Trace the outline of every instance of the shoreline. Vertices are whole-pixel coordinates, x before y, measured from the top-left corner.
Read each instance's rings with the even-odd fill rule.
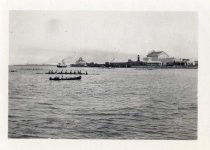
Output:
[[[99,67],[83,66],[76,66],[70,67],[72,66],[67,66],[66,68],[62,68],[62,69],[73,68],[92,68],[107,69],[123,68],[131,68],[139,70],[144,69],[198,69],[198,66],[138,66],[122,67]],[[41,65],[35,64],[37,65],[8,65],[8,67],[17,66],[35,67],[42,66],[55,66],[56,68],[56,65]],[[21,69],[24,70],[36,70],[35,68],[33,69]]]

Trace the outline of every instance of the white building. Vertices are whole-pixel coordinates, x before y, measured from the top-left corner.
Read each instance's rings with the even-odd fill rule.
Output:
[[[163,51],[154,51],[153,49],[153,51],[147,54],[147,56],[148,60],[153,61],[161,61],[159,60],[163,59],[169,58],[169,55]]]
[[[154,51],[154,50],[150,52],[147,54],[147,57],[143,58],[144,62],[145,62],[150,65],[161,65],[163,64],[163,60],[165,60],[169,58],[169,55],[163,51]]]

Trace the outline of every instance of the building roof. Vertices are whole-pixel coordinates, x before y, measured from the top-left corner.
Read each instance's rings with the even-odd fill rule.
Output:
[[[164,51],[153,51],[149,53],[148,53],[147,57],[158,57],[159,54],[164,53],[167,55]]]

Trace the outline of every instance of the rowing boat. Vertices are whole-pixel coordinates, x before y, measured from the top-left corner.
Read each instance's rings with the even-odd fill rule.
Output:
[[[66,78],[62,77],[63,78],[56,77],[52,78],[51,76],[49,79],[49,80],[53,80],[57,81],[64,80],[81,80],[81,76],[77,76],[79,77],[71,77],[67,78],[66,76]]]

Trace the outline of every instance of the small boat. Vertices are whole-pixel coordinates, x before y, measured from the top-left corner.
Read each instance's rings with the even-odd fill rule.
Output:
[[[57,67],[60,68],[66,68],[67,66],[63,58],[62,62],[57,64]]]
[[[67,78],[66,76],[66,78],[62,77],[63,78],[56,77],[52,78],[51,76],[49,79],[49,80],[53,80],[57,81],[64,80],[81,80],[81,76],[77,76],[79,77],[71,77]]]
[[[10,70],[10,72],[17,72],[17,70]]]

